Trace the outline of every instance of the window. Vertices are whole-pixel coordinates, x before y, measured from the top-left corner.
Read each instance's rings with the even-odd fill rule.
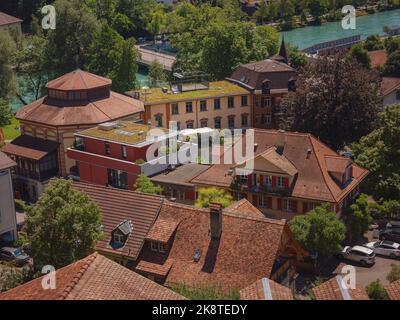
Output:
[[[284,211],[286,211],[291,212],[292,210],[292,202],[290,200],[286,199],[284,199],[283,202],[283,207]]]
[[[126,159],[127,157],[127,149],[125,145],[122,145],[121,148],[121,154],[123,159]]]
[[[238,178],[240,179],[238,179],[241,185],[242,184],[247,184],[248,182],[248,176],[246,175],[239,175]]]
[[[154,251],[164,253],[166,250],[166,245],[162,244],[164,243],[159,242],[151,241],[151,250]]]
[[[318,205],[319,204],[313,203],[308,203],[308,211],[314,210]]]
[[[207,119],[202,119],[200,122],[200,126],[203,128],[208,126],[208,122]]]
[[[259,202],[258,205],[263,208],[267,206],[267,197],[264,195],[260,195],[258,198]]]
[[[256,96],[254,98],[254,105],[255,107],[259,107],[259,98],[260,97]]]
[[[234,97],[228,97],[228,108],[234,108]]]
[[[234,129],[235,127],[235,117],[233,116],[229,116],[228,119],[228,128],[230,129]]]
[[[242,96],[241,99],[241,105],[243,106],[247,106],[248,104],[248,96]]]
[[[270,125],[271,123],[271,115],[269,114],[265,114],[264,119],[265,125]]]
[[[172,106],[172,115],[178,115],[179,113],[178,103],[173,103]]]
[[[267,186],[272,186],[272,177],[270,176],[264,176],[264,184]]]
[[[181,124],[179,121],[176,123],[176,127],[179,132],[181,129]]]
[[[283,188],[284,186],[284,178],[282,176],[278,176],[277,179],[277,185],[279,188]]]
[[[108,184],[113,187],[123,189],[128,189],[128,174],[125,172],[119,170],[111,169],[107,169],[108,173]]]
[[[124,236],[121,234],[117,232],[115,232],[113,236],[113,239],[115,243],[119,244],[123,244],[125,241]]]
[[[207,101],[205,100],[201,100],[200,103],[200,111],[203,112],[207,111]]]
[[[110,144],[107,142],[106,141],[104,145],[105,149],[105,153],[106,155],[110,155]]]
[[[248,126],[248,116],[247,114],[243,114],[241,117],[241,123],[242,127]]]
[[[192,113],[193,111],[193,109],[192,102],[186,102],[186,113]]]
[[[221,109],[221,105],[219,97],[218,99],[214,99],[214,110],[218,110]]]
[[[220,129],[221,127],[221,118],[216,118],[214,119],[215,121],[214,127],[217,129]]]
[[[266,108],[270,108],[271,106],[271,99],[269,98],[264,98],[264,107]]]
[[[189,129],[193,129],[193,121],[188,121],[186,124],[187,128]]]
[[[162,127],[163,124],[162,115],[159,114],[155,116],[155,120],[157,128],[158,127]]]

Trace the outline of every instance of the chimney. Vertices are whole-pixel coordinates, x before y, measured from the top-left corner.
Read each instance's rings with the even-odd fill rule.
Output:
[[[210,227],[211,239],[215,240],[220,239],[220,238],[222,231],[222,206],[221,204],[213,202],[209,204],[210,212]]]
[[[307,159],[309,159],[312,153],[312,149],[310,148],[308,149],[307,150]]]
[[[281,156],[283,153],[284,147],[286,140],[285,131],[281,129],[279,130],[278,130],[276,138],[276,145],[277,151]]]

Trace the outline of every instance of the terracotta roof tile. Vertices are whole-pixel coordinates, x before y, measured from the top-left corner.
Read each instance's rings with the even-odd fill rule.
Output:
[[[222,232],[220,240],[211,240],[209,232],[210,226],[210,214],[208,209],[201,209],[181,204],[166,201],[161,208],[158,219],[174,219],[180,222],[166,254],[153,253],[148,243],[143,248],[137,263],[149,262],[162,266],[166,264],[169,259],[173,259],[174,263],[165,280],[168,285],[178,284],[184,282],[187,286],[208,285],[212,284],[225,289],[238,289],[243,288],[263,277],[270,277],[280,248],[283,235],[288,231],[287,226],[284,222],[265,218],[257,218],[249,217],[248,213],[232,213],[224,210],[222,220]],[[201,254],[199,261],[195,262],[193,258],[197,249]]]
[[[368,296],[365,291],[358,288],[354,289],[341,289],[339,286],[339,282],[342,278],[339,276],[337,276],[312,289],[314,293],[317,300],[369,300]]]
[[[385,288],[389,296],[390,300],[400,300],[400,280],[398,280],[386,286]]]
[[[258,280],[249,286],[241,290],[240,291],[240,296],[241,300],[293,300],[293,295],[291,289],[277,283],[267,278],[262,279]]]
[[[161,218],[156,220],[156,221],[151,228],[146,237],[147,240],[157,241],[159,242],[166,243],[169,241],[176,229],[180,222],[173,219],[165,219]]]
[[[43,277],[38,278],[8,291],[0,294],[0,300],[180,300],[185,298],[178,294],[112,261],[101,255],[95,253],[85,258],[56,271],[56,289],[52,290],[44,290],[41,284]]]
[[[371,66],[372,68],[376,68],[379,66],[384,66],[387,60],[388,56],[387,51],[384,49],[382,50],[369,51],[368,54],[370,58],[371,62]]]
[[[18,23],[19,23],[24,21],[20,19],[7,14],[3,12],[0,12],[0,26],[1,26]]]
[[[354,179],[343,189],[339,186],[331,176],[328,171],[327,165],[325,161],[326,157],[336,158],[337,156],[341,165],[344,159],[316,138],[309,134],[290,132],[285,132],[285,145],[283,151],[283,155],[298,171],[296,182],[293,188],[291,196],[319,201],[338,202],[342,199],[357,185],[366,177],[369,172],[353,163],[353,173]],[[232,180],[232,176],[228,174],[229,169],[234,165],[224,164],[215,164],[191,181],[200,186],[205,186],[213,185],[223,187],[230,187]],[[248,134],[254,131],[254,141],[257,145],[256,156],[264,152],[276,144],[278,131],[274,130],[252,129],[254,130],[248,130]],[[307,157],[309,149],[312,153]],[[245,145],[241,148],[245,151]],[[246,139],[243,139],[243,145]]]
[[[79,69],[62,76],[47,83],[46,87],[49,89],[66,90],[66,91],[75,90],[81,90],[90,89],[107,86],[110,86],[112,82],[111,80],[88,72],[83,71]]]
[[[168,273],[173,265],[174,261],[173,259],[167,259],[163,265],[158,264],[145,261],[140,261],[136,267],[135,268],[136,271],[146,274],[149,274],[158,276],[162,277],[166,277]]]
[[[246,199],[242,199],[240,200],[235,202],[229,206],[224,209],[227,212],[240,212],[246,214],[250,217],[260,218],[264,218],[265,217],[263,213],[254,206]]]
[[[6,155],[2,152],[0,150],[0,170],[2,170],[10,168],[16,166],[16,163],[12,160]]]
[[[400,88],[400,78],[398,77],[384,77],[383,76],[381,85],[382,91],[382,95],[385,96],[389,95],[391,93],[396,90]]]
[[[2,151],[8,154],[17,155],[26,158],[35,160],[39,160],[57,149],[59,145],[57,142],[43,139],[26,135],[22,135],[13,140],[11,143],[7,144],[3,147]]]
[[[143,245],[146,236],[153,224],[157,216],[164,199],[163,197],[135,192],[128,190],[124,190],[78,182],[74,182],[74,188],[84,192],[101,208],[103,229],[105,235],[104,239],[98,242],[96,249],[100,251],[121,255],[135,259],[138,255]],[[133,229],[127,240],[125,245],[121,248],[115,249],[110,246],[111,234],[113,230],[117,228],[119,224],[127,220],[131,220],[133,225]]]

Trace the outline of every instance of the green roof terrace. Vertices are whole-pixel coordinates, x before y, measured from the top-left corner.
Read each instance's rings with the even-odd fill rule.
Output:
[[[203,99],[237,95],[245,95],[250,93],[247,90],[233,83],[223,80],[225,81],[209,82],[207,86],[199,84],[185,84],[186,89],[192,87],[192,90],[188,89],[184,91],[164,90],[161,88],[148,88],[133,92],[129,92],[128,94],[135,97],[136,92],[136,97],[145,103],[145,105],[151,105],[169,103],[183,101],[198,100]]]

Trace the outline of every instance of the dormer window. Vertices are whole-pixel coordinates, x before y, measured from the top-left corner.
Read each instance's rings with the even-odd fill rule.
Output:
[[[110,246],[114,249],[119,249],[125,246],[126,243],[131,232],[132,232],[133,228],[132,222],[130,220],[126,220],[121,223],[112,231],[111,235]]]
[[[124,244],[125,241],[124,240],[125,237],[121,234],[117,232],[115,233],[114,233],[113,237],[114,243],[119,244]]]
[[[151,250],[155,252],[164,253],[167,251],[167,245],[161,242],[151,241],[150,246],[151,244]]]

